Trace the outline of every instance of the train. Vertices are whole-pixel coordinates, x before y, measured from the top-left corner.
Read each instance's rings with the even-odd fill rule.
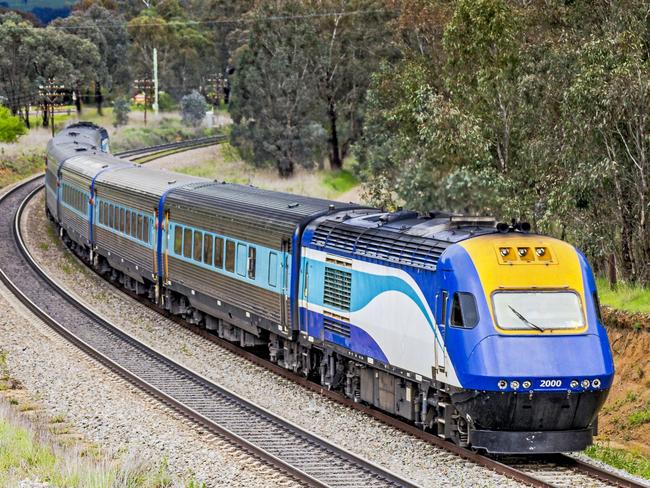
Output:
[[[614,368],[611,350],[601,316],[594,276],[585,256],[567,242],[531,232],[526,222],[500,223],[494,219],[441,212],[386,211],[374,207],[278,192],[153,169],[110,155],[107,130],[89,123],[76,123],[59,132],[48,144],[45,183],[47,217],[55,222],[64,241],[91,266],[126,289],[149,298],[160,307],[241,346],[265,351],[270,361],[309,378],[357,402],[365,403],[464,447],[495,454],[534,454],[583,450],[593,442],[599,411],[613,382]]]

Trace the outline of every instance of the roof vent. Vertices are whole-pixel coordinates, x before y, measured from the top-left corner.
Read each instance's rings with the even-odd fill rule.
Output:
[[[87,148],[83,147],[79,147],[75,148],[75,151],[78,152],[83,152],[87,151]]]
[[[299,206],[299,203],[297,202],[292,202],[287,205],[288,208],[295,208]]]
[[[178,181],[176,180],[170,180],[169,182],[168,180],[168,185],[174,184]]]

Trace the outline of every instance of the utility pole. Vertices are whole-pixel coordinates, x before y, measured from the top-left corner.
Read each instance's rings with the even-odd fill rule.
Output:
[[[158,70],[157,49],[153,47],[153,65],[154,87],[154,99],[153,108],[157,117],[159,108],[159,95],[158,74]]]
[[[150,99],[149,92],[151,89],[151,80],[148,78],[139,80],[135,80],[135,85],[138,92],[142,90],[144,94],[144,125],[147,126],[147,106]]]
[[[61,84],[56,84],[54,78],[49,78],[45,85],[39,85],[39,91],[45,102],[45,112],[49,112],[50,116],[49,125],[50,123],[52,138],[55,134],[54,120],[55,116],[55,111],[54,111],[57,98],[65,88],[65,86]]]

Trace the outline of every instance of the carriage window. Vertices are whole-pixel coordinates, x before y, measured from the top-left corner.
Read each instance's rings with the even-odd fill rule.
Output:
[[[226,242],[226,261],[225,265],[226,271],[234,272],[235,266],[235,242],[228,240]]]
[[[178,226],[175,226],[174,239],[174,252],[175,254],[180,256],[182,252],[182,227]]]
[[[269,260],[268,283],[269,285],[275,287],[277,284],[277,254],[272,251],[269,255]]]
[[[109,206],[109,227],[113,228],[114,226],[114,207],[111,203]]]
[[[121,208],[120,211],[120,231],[123,232],[124,232],[125,228],[125,209]]]
[[[139,240],[143,240],[143,219],[142,215],[138,215],[137,220],[137,237]]]
[[[102,212],[103,208],[103,203],[99,202],[97,206],[97,223],[102,224],[103,222],[103,216]]]
[[[256,247],[250,246],[248,250],[248,278],[255,279],[256,271]]]
[[[184,229],[184,237],[183,256],[187,258],[191,258],[192,246],[192,233],[191,229]]]
[[[150,242],[149,241],[150,230],[149,223],[149,217],[145,216],[143,218],[143,241],[146,243]]]
[[[218,268],[223,268],[223,239],[219,237],[215,237],[215,245],[214,243],[215,251],[215,255],[214,266]]]
[[[199,231],[194,231],[193,252],[193,259],[196,261],[201,261],[202,249],[202,233]]]
[[[213,262],[213,237],[205,232],[203,242],[203,262],[206,264],[211,266]]]
[[[458,292],[454,294],[451,311],[450,324],[455,327],[472,328],[476,326],[478,322],[478,312],[475,297],[470,293],[462,292]]]
[[[129,210],[127,210],[125,216],[126,214],[125,229],[125,233],[128,235],[132,234],[131,233],[131,211]]]
[[[237,243],[237,254],[236,261],[237,259],[236,266],[237,272],[241,277],[246,275],[247,260],[246,251],[246,244]]]

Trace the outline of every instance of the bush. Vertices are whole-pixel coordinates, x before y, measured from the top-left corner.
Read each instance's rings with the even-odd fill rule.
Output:
[[[194,89],[189,95],[184,96],[181,100],[181,107],[182,119],[185,124],[195,127],[198,127],[204,119],[207,111],[207,104],[205,98]]]
[[[125,125],[128,123],[128,115],[131,110],[129,100],[125,97],[119,97],[114,102],[113,113],[114,119],[113,123],[114,127],[117,127]]]
[[[163,91],[160,91],[158,97],[158,107],[161,112],[169,112],[174,110],[177,108],[177,104],[171,95]]]
[[[18,116],[12,116],[8,108],[4,107],[0,107],[0,142],[13,143],[21,136],[25,134],[27,130]]]

